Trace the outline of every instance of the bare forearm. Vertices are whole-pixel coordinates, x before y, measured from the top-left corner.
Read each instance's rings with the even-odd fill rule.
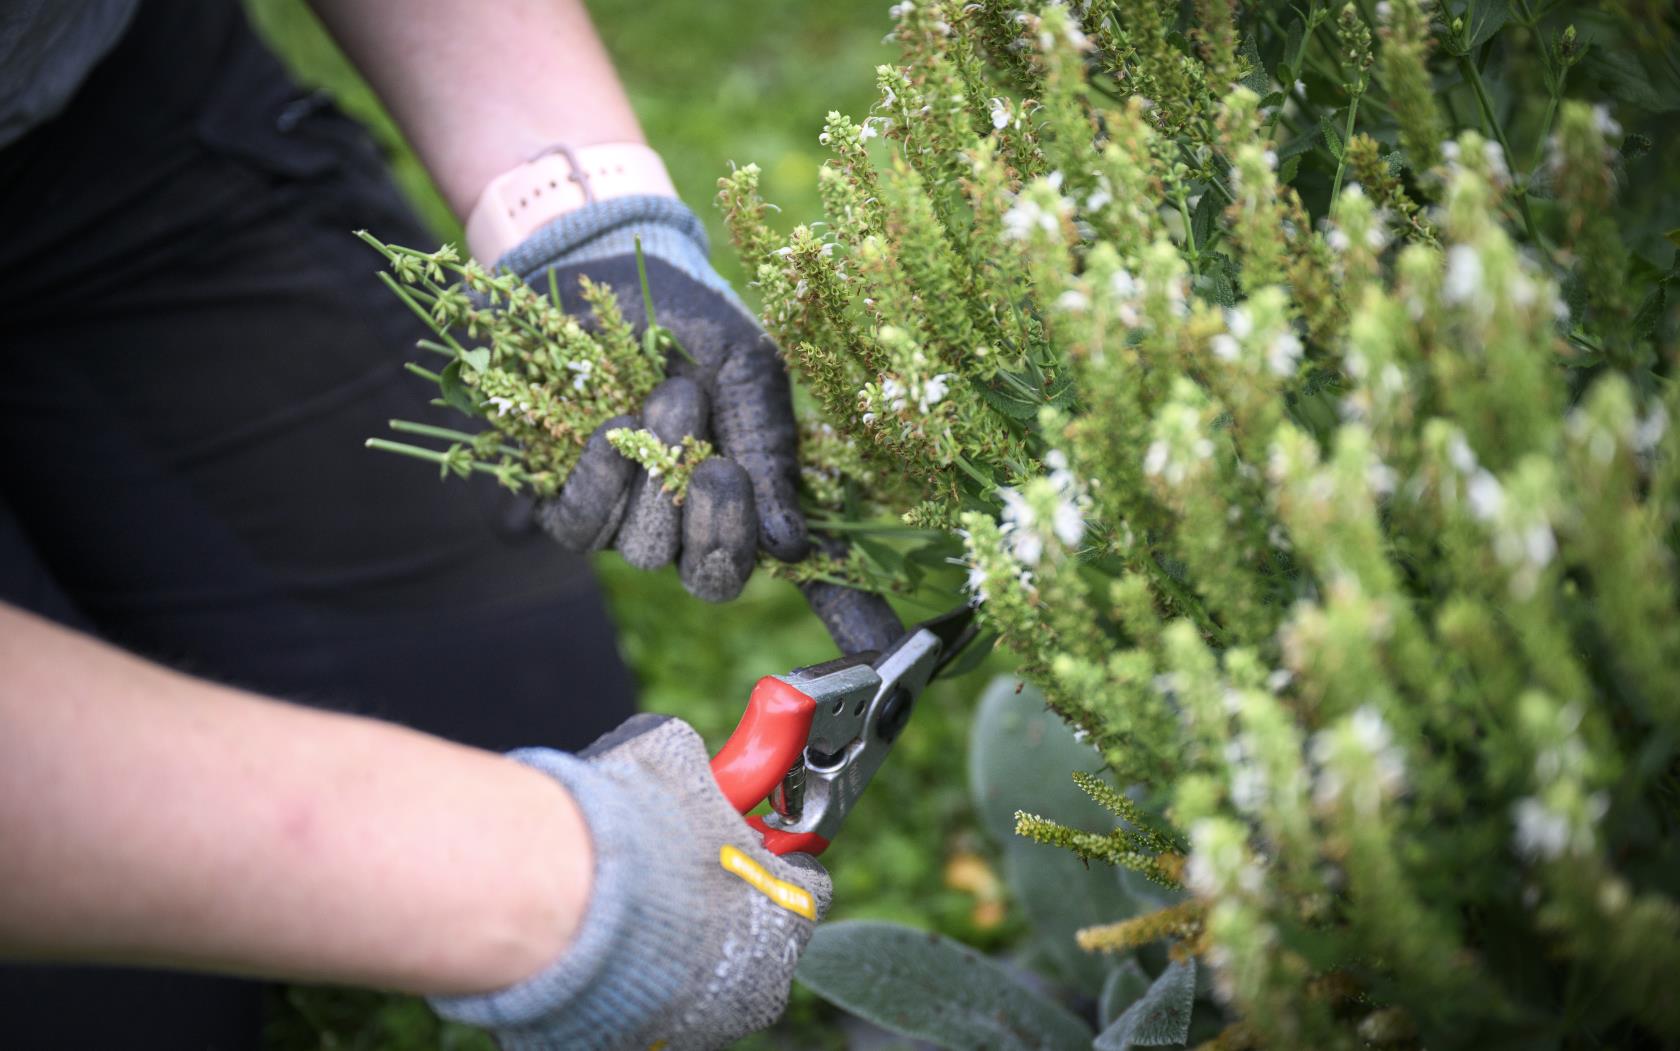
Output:
[[[559,955],[583,913],[592,861],[586,828],[569,797],[547,777],[506,759],[379,722],[287,705],[188,679],[0,604],[0,955],[163,964],[444,994],[486,991],[520,980]]]
[[[605,142],[644,142],[643,135],[609,59],[580,0],[498,0],[490,5],[448,0],[311,0],[312,6],[391,111],[458,216],[464,217],[488,181],[556,142],[578,147]]]

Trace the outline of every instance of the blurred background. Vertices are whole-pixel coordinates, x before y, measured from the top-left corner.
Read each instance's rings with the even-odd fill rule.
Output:
[[[715,265],[756,305],[713,204],[717,180],[734,164],[759,163],[765,198],[781,207],[781,228],[820,218],[815,172],[826,154],[816,140],[826,112],[837,109],[861,119],[873,100],[873,68],[894,58],[886,2],[766,4],[742,0],[642,0],[589,5],[653,146],[663,155],[682,198],[708,223]],[[996,859],[976,827],[965,781],[966,738],[974,700],[1002,659],[994,656],[983,669],[930,689],[890,761],[826,858],[837,883],[833,918],[880,918],[938,930],[983,947],[1008,945],[1020,928],[1001,898]],[[722,608],[703,605],[684,593],[673,572],[639,573],[609,554],[598,558],[624,657],[638,678],[642,709],[677,715],[693,723],[715,749],[727,737],[758,677],[832,657],[832,644],[792,586],[758,576],[739,600]],[[396,179],[442,242],[459,238],[459,229],[383,109],[300,0],[246,0],[253,21],[302,82],[329,92],[341,107],[371,128],[387,154]],[[414,999],[327,989],[291,988],[277,996],[268,1045],[278,1051],[312,1048],[488,1048],[481,1034],[441,1025]],[[788,1017],[776,1030],[743,1044],[752,1047],[840,1047],[846,1043],[836,1011],[797,989]],[[943,611],[906,605],[900,609],[908,622]],[[377,260],[370,253],[367,279],[374,290]]]

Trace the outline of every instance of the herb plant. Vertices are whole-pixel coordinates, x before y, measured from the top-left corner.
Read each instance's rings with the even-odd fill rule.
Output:
[[[1113,818],[1092,828],[1019,813],[1015,832],[1185,892],[1157,909],[1081,930],[1077,944],[1116,966],[1166,944],[1136,1002],[1184,1022],[1171,1032],[1110,1029],[1099,1048],[1185,1040],[1197,965],[1212,978],[1213,1047],[1556,1046],[1680,1039],[1680,1002],[1666,987],[1680,960],[1680,635],[1674,569],[1680,475],[1675,454],[1673,171],[1680,78],[1674,11],[1659,5],[1397,0],[1347,5],[1109,0],[1058,4],[908,0],[893,9],[902,62],[877,69],[880,102],[865,120],[829,114],[820,184],[827,220],[775,234],[750,165],[722,180],[720,200],[775,333],[831,431],[806,453],[821,522],[871,543],[855,560],[909,585],[930,553],[960,557],[982,617],[1094,754],[1079,783]],[[818,945],[808,979],[855,1007],[833,954],[863,962],[875,935],[851,929]],[[926,1038],[931,1028],[898,1006],[899,1027]]]

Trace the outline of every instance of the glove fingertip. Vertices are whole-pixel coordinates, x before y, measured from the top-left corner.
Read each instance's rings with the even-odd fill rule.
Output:
[[[678,571],[686,588],[697,597],[710,602],[728,601],[740,593],[753,567],[758,532],[753,490],[745,470],[730,460],[714,456],[697,467],[691,477],[683,509],[683,539]]]
[[[566,549],[583,553],[599,551],[611,542],[628,507],[631,485],[638,469],[636,464],[618,452],[606,438],[606,432],[616,428],[637,426],[635,416],[622,415],[605,421],[593,432],[558,497],[546,504],[540,512],[540,522],[545,531]]]

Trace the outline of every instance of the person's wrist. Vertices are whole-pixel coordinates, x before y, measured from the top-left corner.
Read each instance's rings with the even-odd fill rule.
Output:
[[[488,179],[464,221],[468,248],[473,257],[491,264],[544,226],[568,214],[600,203],[628,197],[676,197],[676,192],[660,156],[642,141],[621,141],[582,145],[555,143],[534,151],[526,160]]]
[[[549,775],[524,763],[515,767],[522,783],[521,812],[531,815],[527,862],[520,877],[518,899],[508,903],[507,925],[517,934],[514,944],[504,952],[481,986],[481,991],[495,990],[527,979],[562,956],[572,945],[582,924],[593,889],[595,860],[589,828],[580,808],[570,792]]]
[[[667,827],[663,815],[633,790],[591,767],[584,759],[547,749],[535,748],[512,752],[509,756],[560,783],[577,808],[592,850],[590,884],[580,921],[562,950],[530,974],[503,988],[477,995],[432,997],[431,1004],[443,1017],[485,1028],[514,1031],[553,1020],[559,1011],[578,1032],[607,1031],[614,1025],[639,1025],[667,1006],[683,984],[688,964],[675,937],[705,905],[686,896],[686,884],[663,854],[662,840],[673,841],[682,830]]]

